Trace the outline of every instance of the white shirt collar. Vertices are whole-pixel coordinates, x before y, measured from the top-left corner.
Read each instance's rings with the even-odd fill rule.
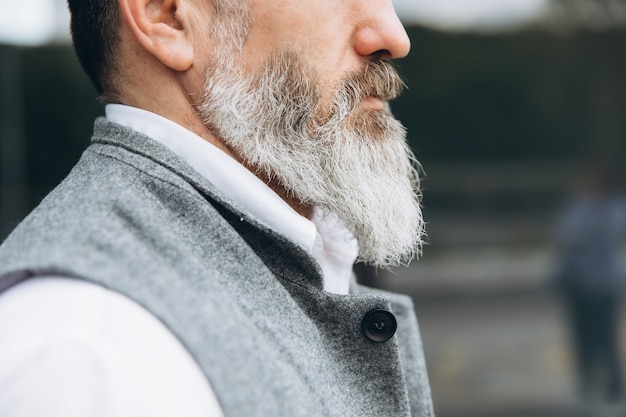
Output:
[[[317,209],[312,221],[300,215],[269,187],[240,163],[212,144],[172,121],[156,114],[139,108],[116,104],[107,104],[105,110],[107,119],[113,122],[133,129],[159,142],[167,147],[209,181],[235,204],[249,213],[260,222],[296,243],[317,259],[324,274],[324,287],[328,292],[347,294],[352,267],[358,252],[356,241],[339,220],[335,216],[321,215]]]

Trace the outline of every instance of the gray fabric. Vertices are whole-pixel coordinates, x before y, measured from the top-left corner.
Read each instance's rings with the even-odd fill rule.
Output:
[[[411,302],[407,297],[369,290],[353,283],[351,295],[336,295],[323,292],[321,272],[315,261],[296,245],[263,226],[223,198],[215,188],[163,146],[131,130],[100,119],[95,124],[93,142],[69,176],[24,220],[0,248],[0,290],[35,275],[52,274],[79,278],[105,286],[133,298],[165,323],[189,350],[209,380],[227,417],[310,416],[433,416],[420,337]],[[362,334],[360,326],[364,314],[377,307],[393,311],[399,323],[396,336],[385,343],[373,343]]]

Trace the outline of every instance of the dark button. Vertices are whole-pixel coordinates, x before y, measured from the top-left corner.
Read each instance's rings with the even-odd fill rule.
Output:
[[[367,338],[375,342],[385,342],[392,338],[396,331],[397,327],[397,322],[393,314],[388,311],[380,309],[370,311],[366,314],[361,323],[362,329]]]

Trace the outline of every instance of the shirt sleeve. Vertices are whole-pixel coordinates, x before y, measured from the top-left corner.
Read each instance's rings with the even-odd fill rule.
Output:
[[[181,344],[161,322],[136,303],[121,295],[96,285],[68,278],[48,277],[28,280],[0,294],[0,393],[0,415],[4,417],[127,417],[168,417],[174,415],[224,417],[212,388],[195,362]]]

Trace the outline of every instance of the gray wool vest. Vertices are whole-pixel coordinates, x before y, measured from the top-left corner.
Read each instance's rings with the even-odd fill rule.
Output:
[[[320,268],[310,256],[298,246],[264,226],[228,201],[207,181],[162,145],[129,129],[98,118],[91,144],[69,176],[19,225],[0,247],[0,291],[30,277],[53,274],[86,280],[114,290],[138,302],[166,324],[190,352],[212,386],[226,417],[280,417],[325,416],[350,417],[433,416],[432,406],[419,330],[411,301],[407,297],[369,289],[353,284],[349,296],[324,293]],[[367,313],[376,309],[391,311],[397,320],[397,334],[383,343],[370,340],[360,326]]]

